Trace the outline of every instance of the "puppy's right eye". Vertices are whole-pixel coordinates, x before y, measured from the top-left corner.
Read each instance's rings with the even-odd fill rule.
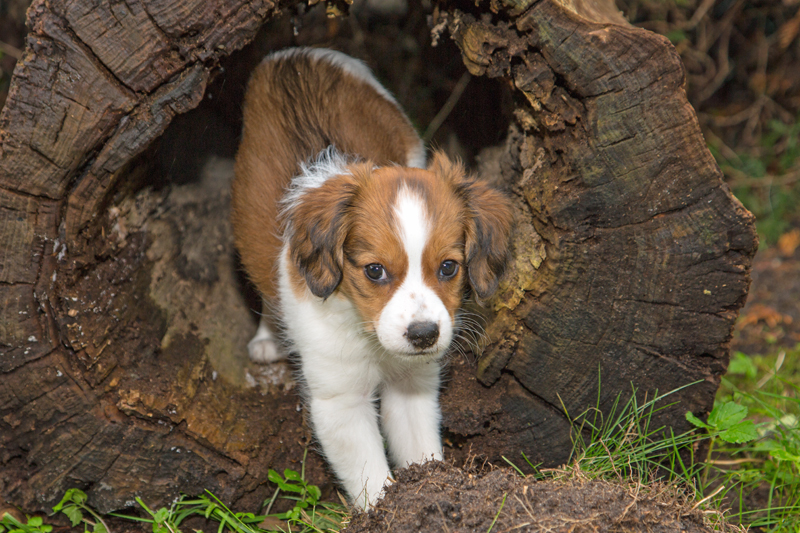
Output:
[[[375,263],[368,265],[364,267],[365,273],[368,278],[373,281],[385,281],[388,277],[386,271],[383,265]]]

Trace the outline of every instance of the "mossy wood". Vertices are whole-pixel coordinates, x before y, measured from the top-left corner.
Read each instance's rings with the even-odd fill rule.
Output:
[[[196,107],[219,60],[250,42],[258,28],[282,6],[267,1],[215,0],[92,2],[85,0],[36,0],[29,12],[30,33],[0,123],[0,496],[29,510],[46,510],[71,486],[88,490],[91,504],[103,511],[129,506],[136,495],[157,506],[179,494],[210,490],[223,499],[254,507],[268,494],[267,469],[297,468],[311,437],[286,365],[259,372],[247,363],[244,345],[254,329],[239,287],[227,218],[227,168],[194,183],[158,190],[134,185],[148,182],[136,159],[162,134],[174,117]],[[471,452],[498,461],[501,455],[555,465],[567,459],[571,446],[568,418],[599,402],[607,410],[618,393],[666,391],[699,380],[673,397],[682,404],[657,420],[684,429],[683,411],[707,412],[726,364],[733,323],[745,299],[756,241],[752,217],[731,195],[707,149],[683,89],[684,75],[678,56],[665,38],[628,26],[610,2],[510,1],[478,3],[489,16],[477,16],[474,2],[440,4],[434,31],[450,31],[471,74],[496,78],[514,88],[514,117],[504,148],[495,151],[492,177],[513,193],[518,214],[513,264],[499,294],[486,305],[488,342],[476,365],[455,356],[442,398],[446,454],[457,458]],[[305,470],[314,484],[331,480],[321,458],[312,452]]]

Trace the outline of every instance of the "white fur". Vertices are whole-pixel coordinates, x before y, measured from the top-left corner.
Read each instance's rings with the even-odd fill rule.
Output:
[[[272,332],[262,316],[255,336],[248,342],[248,351],[251,360],[257,363],[265,364],[275,362],[284,359],[287,355],[280,349]]]
[[[426,168],[427,164],[426,157],[426,153],[423,142],[420,140],[419,144],[413,147],[409,152],[407,156],[407,166],[415,168]]]
[[[284,213],[291,210],[301,199],[304,194],[310,189],[317,188],[323,185],[327,179],[337,175],[350,175],[347,165],[355,160],[337,151],[335,147],[331,145],[322,151],[315,160],[309,163],[304,162],[300,164],[301,171],[299,175],[293,178],[289,189],[281,201],[284,208]]]

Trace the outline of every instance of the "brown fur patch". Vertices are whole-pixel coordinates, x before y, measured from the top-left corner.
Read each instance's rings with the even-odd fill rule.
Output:
[[[507,263],[509,236],[513,220],[513,213],[507,197],[487,184],[466,173],[462,165],[451,162],[442,152],[436,152],[428,169],[448,181],[462,200],[465,207],[464,221],[465,229],[465,247],[466,263],[470,284],[480,298],[487,298],[496,290]]]
[[[367,83],[344,72],[341,68],[298,51],[281,59],[263,62],[253,73],[245,96],[242,140],[236,157],[235,178],[232,188],[232,220],[236,246],[249,277],[268,301],[275,300],[277,288],[277,266],[282,243],[283,228],[279,222],[280,202],[291,179],[299,172],[299,163],[307,161],[332,144],[341,152],[360,156],[377,164],[405,163],[409,151],[420,141],[405,115]]]

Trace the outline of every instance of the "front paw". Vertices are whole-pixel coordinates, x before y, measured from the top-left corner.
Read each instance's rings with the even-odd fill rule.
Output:
[[[248,344],[248,350],[251,361],[260,364],[269,364],[286,358],[285,354],[277,343],[272,338],[256,335]]]
[[[395,482],[390,472],[388,473],[381,483],[372,483],[368,480],[363,488],[353,500],[353,505],[361,510],[366,512],[375,506],[376,502],[383,498],[389,485]]]

